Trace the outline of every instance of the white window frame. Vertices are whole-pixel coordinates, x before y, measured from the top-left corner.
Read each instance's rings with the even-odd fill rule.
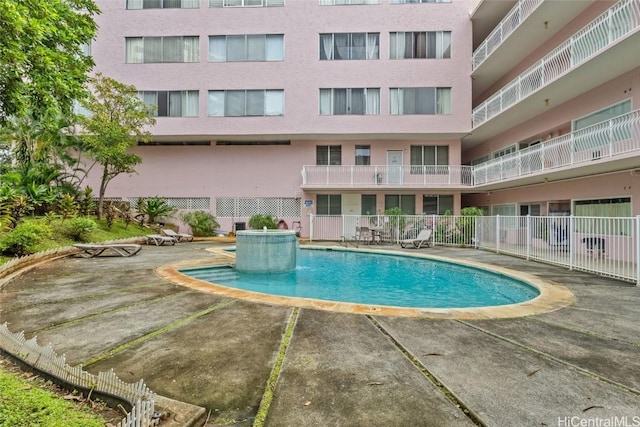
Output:
[[[323,6],[346,5],[363,5],[380,4],[382,0],[319,0],[319,5]]]
[[[180,117],[184,118],[191,117],[199,117],[199,90],[183,90],[181,91],[138,91],[138,96],[144,101],[146,105],[154,109],[154,117]],[[171,102],[178,94],[180,98],[180,115],[171,115]],[[158,101],[158,93],[166,93],[166,99],[167,105],[161,110]],[[155,103],[149,103],[147,99],[152,98],[155,93]],[[160,111],[166,111],[166,114],[158,115]],[[193,100],[195,96],[195,103]]]
[[[380,88],[321,88],[319,94],[319,104],[320,108],[319,113],[321,116],[344,115],[380,115]],[[353,90],[364,90],[364,113],[352,113],[353,98],[352,96]],[[346,109],[344,114],[338,113],[335,112],[335,102],[336,91],[341,91],[346,90]]]
[[[491,158],[494,159],[498,158],[514,153],[519,150],[517,144],[513,144],[508,146],[507,146],[500,149],[492,152]]]
[[[389,110],[391,115],[447,115],[452,113],[452,88],[448,87],[403,87],[399,88],[389,88]],[[408,91],[415,91],[422,89],[434,89],[433,102],[433,113],[425,112],[404,112],[404,101]],[[413,94],[414,99],[417,99],[417,95]]]
[[[180,7],[172,7],[174,6],[165,7],[166,0],[159,0],[160,4],[160,7],[144,7],[144,0],[126,0],[125,8],[128,10],[156,9],[196,9],[200,7],[200,0],[181,0]]]
[[[209,45],[208,50],[208,62],[274,62],[283,61],[285,55],[284,38],[284,34],[241,34],[237,35],[210,35],[208,38]],[[244,59],[229,59],[229,43],[232,38],[237,38],[240,37],[245,37],[244,50]],[[263,55],[264,59],[249,59],[249,38],[264,37],[264,48]],[[217,40],[223,40],[223,46],[218,46],[221,50],[212,52],[213,43]],[[277,40],[280,39],[280,45],[276,47],[269,43]]]
[[[196,63],[200,61],[199,46],[199,36],[159,36],[155,37],[125,37],[125,63],[129,64],[138,63]],[[182,44],[182,61],[164,61],[164,47],[165,41],[169,42],[170,39],[178,39],[176,40],[171,40]],[[162,58],[158,61],[145,59],[146,48],[146,44],[152,41],[159,41],[159,50],[156,54]]]
[[[209,117],[255,117],[278,116],[284,116],[285,98],[283,89],[242,89],[238,90],[208,90],[208,102],[207,113]],[[251,106],[247,104],[247,97],[258,95],[259,92],[263,92],[263,98],[264,102],[262,110],[263,114],[255,114],[247,111]],[[244,114],[228,114],[229,110],[230,95],[235,96],[240,96],[244,91]]]
[[[361,60],[380,60],[380,41],[381,37],[379,32],[346,32],[344,33],[319,33],[319,60],[324,61]],[[349,58],[336,58],[336,48],[335,41],[336,35],[347,35],[350,42],[352,43],[346,46],[349,48]],[[364,35],[365,43],[365,53],[364,58],[352,58],[351,52],[354,47],[352,42],[354,34],[360,35]],[[328,40],[328,36],[330,36],[330,52],[326,52],[329,45],[326,40]],[[370,39],[377,36],[377,43],[373,43]],[[325,57],[323,59],[323,53]]]
[[[413,59],[451,59],[452,31],[402,31],[400,32],[389,32],[389,58],[394,60]],[[418,55],[418,50],[415,45],[416,34],[424,34],[424,51],[421,47],[420,52],[423,56]],[[406,49],[406,34],[411,34],[410,38],[412,43],[411,52],[412,56],[404,56]],[[430,47],[429,41],[432,36],[435,36],[435,43],[433,55],[429,57]]]
[[[285,0],[209,0],[209,7],[223,7],[227,8],[244,7],[278,7],[285,6]]]

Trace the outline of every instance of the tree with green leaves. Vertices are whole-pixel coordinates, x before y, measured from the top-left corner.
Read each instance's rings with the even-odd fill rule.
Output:
[[[88,46],[98,30],[93,16],[99,13],[99,9],[92,0],[48,0],[44,1],[24,0],[0,0],[0,127],[11,117],[17,117],[29,114],[34,118],[45,119],[71,115],[74,100],[80,100],[85,97],[88,74],[94,66],[93,58],[83,52],[83,46]]]
[[[150,132],[144,128],[155,124],[153,110],[145,105],[143,101],[137,96],[137,92],[134,86],[124,84],[98,73],[91,81],[92,85],[92,94],[81,103],[92,113],[88,116],[79,116],[78,121],[81,128],[81,147],[83,154],[93,162],[87,172],[97,165],[102,167],[98,206],[98,218],[102,218],[104,196],[108,185],[112,179],[123,173],[135,173],[135,168],[141,161],[141,157],[129,150],[139,142],[148,142],[151,136]]]

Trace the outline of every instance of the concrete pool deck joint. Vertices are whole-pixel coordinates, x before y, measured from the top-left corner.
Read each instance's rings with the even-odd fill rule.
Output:
[[[540,293],[537,297],[521,303],[498,306],[459,308],[412,308],[339,302],[296,297],[289,297],[266,294],[238,289],[189,277],[180,272],[179,268],[210,266],[214,267],[232,264],[233,255],[223,249],[216,248],[211,250],[213,258],[181,262],[157,268],[156,272],[159,276],[178,284],[200,291],[240,299],[274,305],[293,306],[348,313],[386,316],[453,319],[489,319],[523,317],[555,311],[573,304],[575,300],[573,293],[566,287],[545,281],[533,275],[510,269],[467,260],[463,261],[425,253],[411,253],[393,250],[375,249],[360,249],[325,246],[301,247],[305,249],[361,252],[403,256],[421,259],[427,259],[466,266],[495,273],[521,281],[537,289]]]

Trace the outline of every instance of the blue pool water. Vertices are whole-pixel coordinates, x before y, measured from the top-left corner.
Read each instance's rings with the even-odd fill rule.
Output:
[[[314,250],[300,250],[297,256],[297,268],[294,272],[273,274],[260,274],[239,272],[230,267],[185,268],[180,270],[184,275],[234,288],[274,295],[377,305],[418,308],[459,308],[504,305],[527,301],[537,296],[539,291],[533,287],[517,280],[487,271],[445,262],[408,257],[357,252]]]

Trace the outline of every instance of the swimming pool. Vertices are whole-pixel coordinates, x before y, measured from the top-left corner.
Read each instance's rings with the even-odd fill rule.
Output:
[[[372,305],[413,308],[461,308],[509,305],[531,300],[540,294],[539,290],[522,281],[500,274],[480,269],[437,260],[394,255],[332,250],[315,250],[305,249],[298,252],[298,267],[293,272],[273,274],[259,274],[239,272],[229,267],[213,267],[181,268],[179,272],[193,278],[242,290],[279,296]]]

